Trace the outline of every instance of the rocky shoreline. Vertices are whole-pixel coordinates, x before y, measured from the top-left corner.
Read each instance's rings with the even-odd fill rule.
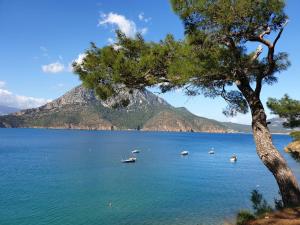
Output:
[[[285,152],[287,152],[293,154],[295,156],[296,156],[300,157],[300,140],[296,140],[298,141],[294,141],[292,142],[284,148]]]
[[[94,126],[89,126],[91,127],[83,126],[69,125],[67,126],[60,126],[42,127],[38,126],[10,127],[1,127],[0,125],[0,129],[43,129],[64,130],[73,130],[94,131],[130,131],[151,132],[169,132],[196,133],[205,133],[220,134],[224,134],[229,133],[227,134],[236,133],[243,133],[231,130],[226,131],[222,130],[204,130],[200,131],[196,130],[197,131],[187,129],[183,130],[173,129],[142,129],[138,130],[134,129],[120,129],[116,127],[104,127],[98,126],[100,127]]]
[[[266,214],[262,216],[262,217],[252,221],[250,221],[245,225],[299,225],[300,223],[300,208],[287,208],[280,211],[278,211],[271,213]]]

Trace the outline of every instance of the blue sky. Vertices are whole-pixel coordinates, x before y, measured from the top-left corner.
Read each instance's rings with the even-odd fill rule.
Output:
[[[93,41],[99,46],[108,45],[114,38],[114,29],[118,26],[130,35],[136,32],[143,32],[146,40],[157,41],[163,38],[168,33],[174,34],[176,38],[183,38],[183,27],[181,22],[173,12],[167,0],[154,0],[150,1],[142,0],[99,0],[80,1],[62,0],[58,1],[48,0],[29,0],[25,1],[15,0],[0,0],[0,27],[1,33],[0,40],[0,104],[25,108],[40,105],[47,101],[58,97],[80,83],[76,75],[72,74],[69,67],[70,63],[74,60],[89,47],[89,42]],[[269,97],[280,97],[287,92],[291,97],[300,99],[299,85],[300,81],[300,46],[298,42],[300,35],[300,18],[298,10],[300,6],[300,2],[295,0],[288,0],[286,9],[290,20],[278,44],[278,50],[285,51],[289,53],[292,66],[286,71],[279,75],[279,83],[269,87],[265,86],[262,95],[263,102]],[[241,115],[234,118],[227,118],[222,114],[222,110],[226,105],[222,99],[211,99],[200,96],[194,97],[187,97],[179,91],[160,95],[174,106],[184,106],[197,115],[224,121],[250,123],[250,117]]]

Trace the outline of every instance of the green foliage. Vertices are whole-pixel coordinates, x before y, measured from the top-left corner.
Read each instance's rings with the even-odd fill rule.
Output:
[[[239,211],[241,212],[238,212],[236,220],[236,224],[239,225],[245,225],[250,221],[255,219],[256,218],[251,212],[243,210]]]
[[[290,133],[290,135],[293,139],[295,141],[300,141],[300,131],[294,131]]]
[[[284,206],[282,199],[276,199],[275,197],[274,202],[276,211],[277,210],[281,210],[285,207]]]
[[[106,100],[111,96],[114,94],[114,90],[111,88],[110,87],[110,86],[102,84],[99,84],[95,89],[96,94],[101,98],[101,99]]]
[[[120,101],[115,103],[112,107],[114,109],[122,108],[126,107],[130,104],[130,100],[128,99],[121,99]]]
[[[267,201],[263,198],[262,194],[257,191],[259,190],[253,190],[251,193],[251,197],[250,199],[252,203],[252,206],[256,216],[259,216],[264,214],[265,213],[274,211],[270,205],[268,205]]]
[[[257,218],[267,213],[269,213],[273,211],[273,209],[267,202],[263,197],[263,195],[257,190],[252,190],[250,199],[252,203],[252,207],[254,211],[254,214],[250,212],[245,210],[241,210],[237,215],[237,225],[243,225],[248,224],[248,222]],[[281,199],[276,199],[275,197],[274,201],[276,210],[280,210],[284,208],[284,207],[283,203]],[[280,191],[279,194],[280,196]]]
[[[261,0],[257,1],[241,0],[234,1],[222,0],[210,1],[212,0],[200,0],[196,1],[192,0],[171,0],[173,9],[181,18],[185,24],[186,32],[193,32],[197,29],[202,28],[209,28],[214,27],[219,32],[225,35],[232,34],[230,32],[234,31],[234,37],[240,40],[252,32],[256,32],[260,33],[265,31],[266,22],[268,22],[272,29],[276,30],[279,29],[282,23],[287,18],[282,9],[284,6],[284,1],[272,0]],[[228,29],[223,29],[223,27],[230,28]]]
[[[251,89],[250,85],[256,83],[255,93],[259,96],[262,83],[271,84],[277,81],[275,73],[286,69],[289,64],[286,53],[275,54],[274,48],[280,36],[287,19],[284,9],[284,1],[272,0],[261,0],[257,1],[245,0],[230,1],[226,0],[171,0],[173,9],[183,21],[186,36],[184,40],[175,40],[172,35],[167,35],[165,39],[157,43],[146,42],[139,33],[132,40],[117,30],[117,42],[113,45],[98,48],[93,43],[87,51],[86,56],[82,63],[74,63],[74,70],[79,76],[85,86],[95,90],[101,98],[105,99],[120,92],[123,87],[142,89],[146,87],[158,86],[163,93],[178,88],[183,88],[186,94],[192,96],[203,94],[207,97],[213,97],[222,96],[229,105],[224,111],[225,115],[234,116],[237,112],[244,113],[248,112],[248,105],[245,94],[241,92],[239,87],[241,83]],[[259,58],[260,53],[247,51],[248,42],[255,42],[267,47],[268,53]],[[267,40],[264,36],[273,33],[277,38],[273,41]],[[234,87],[234,83],[238,86],[238,90]]]
[[[1,116],[0,127],[6,127],[5,124],[6,124],[10,125],[8,126],[13,128],[20,127],[24,127],[26,122],[25,122],[23,118],[20,118],[13,115],[3,115],[5,116]]]
[[[276,210],[280,210],[284,209],[284,204],[282,200],[282,196],[280,191],[278,191],[278,195],[279,193],[280,198],[274,198],[274,202],[275,208]]]
[[[283,126],[291,128],[299,127],[300,125],[300,101],[292,99],[286,94],[281,99],[269,98],[267,102],[267,105],[271,110],[273,114],[279,115],[279,117],[287,119],[287,122],[283,123]],[[299,138],[300,137],[296,134],[293,135],[297,138]]]

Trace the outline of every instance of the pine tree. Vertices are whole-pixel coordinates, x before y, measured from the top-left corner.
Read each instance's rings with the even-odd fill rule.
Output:
[[[300,127],[300,101],[292,99],[286,94],[281,99],[269,98],[267,102],[267,106],[271,109],[272,113],[277,115],[281,118],[283,118],[287,120],[283,124],[284,127],[291,128]]]
[[[131,89],[143,89],[147,87],[158,86],[162,93],[179,88],[184,89],[186,94],[192,96],[203,94],[207,97],[221,96],[228,103],[228,107],[223,111],[227,116],[234,116],[237,112],[246,113],[250,109],[252,116],[252,128],[258,156],[274,176],[278,184],[282,197],[285,206],[291,206],[300,205],[300,190],[295,177],[284,159],[272,143],[271,135],[267,126],[265,111],[260,96],[263,84],[272,85],[277,81],[276,74],[286,69],[290,65],[286,53],[282,52],[275,53],[275,48],[282,34],[288,18],[284,11],[285,3],[280,0],[171,0],[171,4],[174,11],[182,20],[185,30],[185,40],[175,40],[172,35],[167,35],[165,39],[158,43],[146,42],[140,34],[132,39],[117,31],[117,42],[113,45],[99,48],[92,44],[82,63],[74,63],[74,69],[86,87],[94,89],[101,98],[105,99],[117,93],[124,87]],[[250,43],[256,43],[259,47],[254,51],[249,50]],[[272,40],[267,36],[274,37]]]

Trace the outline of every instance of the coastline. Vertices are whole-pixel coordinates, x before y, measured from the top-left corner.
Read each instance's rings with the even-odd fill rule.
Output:
[[[130,131],[149,132],[157,132],[176,133],[201,133],[220,134],[251,134],[252,136],[252,132],[248,132],[230,131],[223,131],[225,132],[217,131],[188,131],[168,130],[148,130],[139,129],[141,130],[131,129],[115,129],[117,128],[111,129],[104,129],[94,128],[90,128],[70,127],[72,128],[64,127],[0,127],[0,129],[43,129],[48,130],[46,129],[55,130],[72,130],[77,131],[75,130],[88,131],[125,131],[132,132]],[[272,135],[283,135],[288,136],[289,134],[290,133],[278,132],[271,132]]]

